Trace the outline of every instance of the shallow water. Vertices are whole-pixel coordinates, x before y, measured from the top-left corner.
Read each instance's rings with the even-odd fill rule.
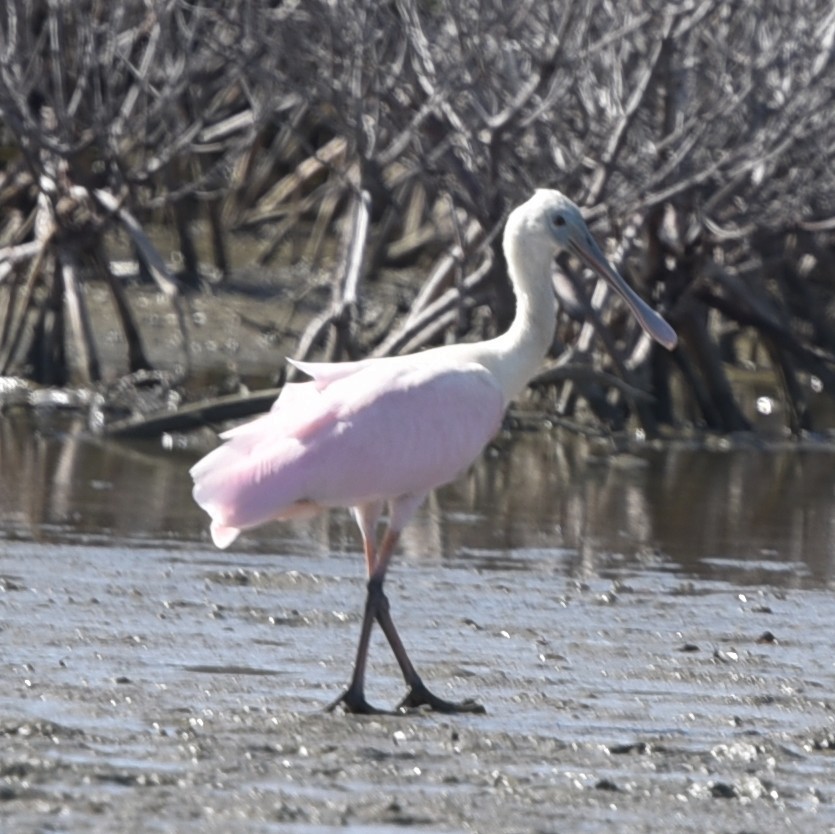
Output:
[[[396,831],[835,831],[835,558],[833,552],[835,458],[830,447],[737,447],[709,452],[681,444],[611,455],[603,445],[535,431],[501,438],[467,476],[432,497],[406,534],[388,584],[394,615],[417,666],[442,696],[480,698],[485,716],[348,717],[321,713],[349,676],[363,597],[362,561],[353,524],[345,513],[246,533],[228,553],[211,547],[203,514],[191,503],[187,468],[200,452],[90,439],[62,419],[36,427],[14,412],[0,420],[0,831],[277,831],[310,834],[338,830],[379,834]],[[373,643],[368,698],[389,707],[403,694],[397,671],[381,639]]]
[[[832,587],[835,577],[835,450],[834,444],[727,445],[712,451],[687,443],[640,447],[628,453],[614,453],[608,444],[542,431],[501,436],[466,476],[432,496],[405,534],[402,548],[406,561],[483,568],[544,569],[572,576],[606,576],[608,571],[643,566],[688,577],[718,579],[787,587]],[[206,516],[192,503],[187,470],[201,450],[166,451],[158,441],[118,442],[91,437],[69,420],[33,427],[22,413],[0,419],[0,536],[44,542],[101,543],[129,548],[150,543],[185,549],[208,543]],[[359,542],[348,513],[334,512],[328,518],[251,530],[235,544],[235,551],[319,556],[356,551]]]

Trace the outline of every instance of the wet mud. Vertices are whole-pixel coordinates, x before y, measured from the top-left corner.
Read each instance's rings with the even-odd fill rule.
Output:
[[[192,455],[163,455],[148,448],[39,438],[31,448],[6,436],[0,485],[0,832],[369,832],[706,832],[835,831],[835,605],[830,538],[832,490],[820,455],[793,468],[772,458],[721,459],[710,478],[690,459],[553,460],[551,441],[528,437],[494,449],[465,480],[433,497],[410,530],[387,585],[394,616],[416,666],[439,694],[450,699],[478,698],[487,714],[354,717],[323,712],[347,682],[359,627],[364,591],[359,543],[344,513],[298,525],[277,525],[243,538],[234,553],[213,550],[182,476]],[[373,703],[391,708],[405,693],[384,639],[374,634],[367,695]],[[678,472],[688,474],[691,489],[714,490],[717,507],[701,492],[676,501],[682,521],[663,500]],[[801,492],[790,471],[822,496],[773,515],[781,495]],[[738,508],[722,489],[746,495]]]

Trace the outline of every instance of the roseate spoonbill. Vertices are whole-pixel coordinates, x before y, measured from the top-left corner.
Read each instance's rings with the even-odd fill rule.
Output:
[[[211,516],[211,535],[217,547],[227,548],[242,531],[269,521],[310,516],[328,507],[350,507],[362,535],[368,579],[366,602],[352,680],[335,703],[354,713],[378,712],[365,700],[364,679],[372,625],[378,622],[397,659],[408,690],[400,709],[424,706],[444,712],[483,712],[483,707],[470,700],[455,704],[430,692],[414,668],[396,631],[382,585],[402,529],[430,491],[448,482],[467,469],[498,430],[505,410],[537,370],[553,339],[556,309],[552,279],[552,262],[556,252],[569,251],[604,278],[622,298],[648,334],[670,350],[678,339],[670,325],[631,290],[605,257],[588,230],[576,205],[556,190],[539,190],[509,215],[502,242],[518,308],[509,331],[488,341],[437,347],[418,354],[341,363],[291,362],[313,381],[287,384],[269,413],[220,435],[225,442],[191,468],[196,502]],[[385,530],[378,541],[377,526],[385,508],[389,511]]]

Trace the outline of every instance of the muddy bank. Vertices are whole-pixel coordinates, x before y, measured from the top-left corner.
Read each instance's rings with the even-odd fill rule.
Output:
[[[363,593],[359,553],[325,554],[304,535],[283,542],[296,555],[228,554],[189,544],[129,548],[6,539],[0,548],[3,672],[0,684],[0,817],[5,832],[352,831],[654,832],[835,831],[835,676],[831,640],[835,601],[826,588],[801,590],[693,578],[637,564],[609,562],[606,579],[580,571],[569,553],[474,569],[465,553],[443,566],[410,558],[392,572],[390,594],[401,630],[424,675],[448,698],[479,697],[488,709],[485,716],[346,717],[321,712],[348,679]],[[381,705],[393,705],[401,694],[396,669],[380,639],[373,646],[369,698]]]

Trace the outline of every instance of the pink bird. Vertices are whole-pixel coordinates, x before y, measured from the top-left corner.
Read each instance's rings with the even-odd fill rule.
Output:
[[[191,468],[196,502],[210,515],[213,543],[226,549],[243,530],[271,521],[311,516],[330,507],[350,507],[362,535],[368,580],[364,614],[352,679],[334,705],[359,714],[379,712],[366,701],[364,682],[371,629],[375,621],[380,625],[398,662],[408,690],[400,710],[425,706],[443,712],[484,712],[475,701],[450,702],[431,693],[413,667],[393,622],[382,585],[401,531],[430,491],[454,479],[470,466],[499,429],[506,408],[536,372],[553,340],[556,304],[552,282],[553,258],[559,251],[571,252],[610,283],[649,335],[671,351],[678,341],[674,329],[631,290],[595,243],[576,205],[556,190],[539,190],[509,215],[502,242],[518,308],[509,331],[488,341],[437,347],[418,354],[341,363],[292,363],[313,381],[287,384],[269,413],[220,435],[225,442]],[[387,526],[378,541],[377,526],[387,508]]]

